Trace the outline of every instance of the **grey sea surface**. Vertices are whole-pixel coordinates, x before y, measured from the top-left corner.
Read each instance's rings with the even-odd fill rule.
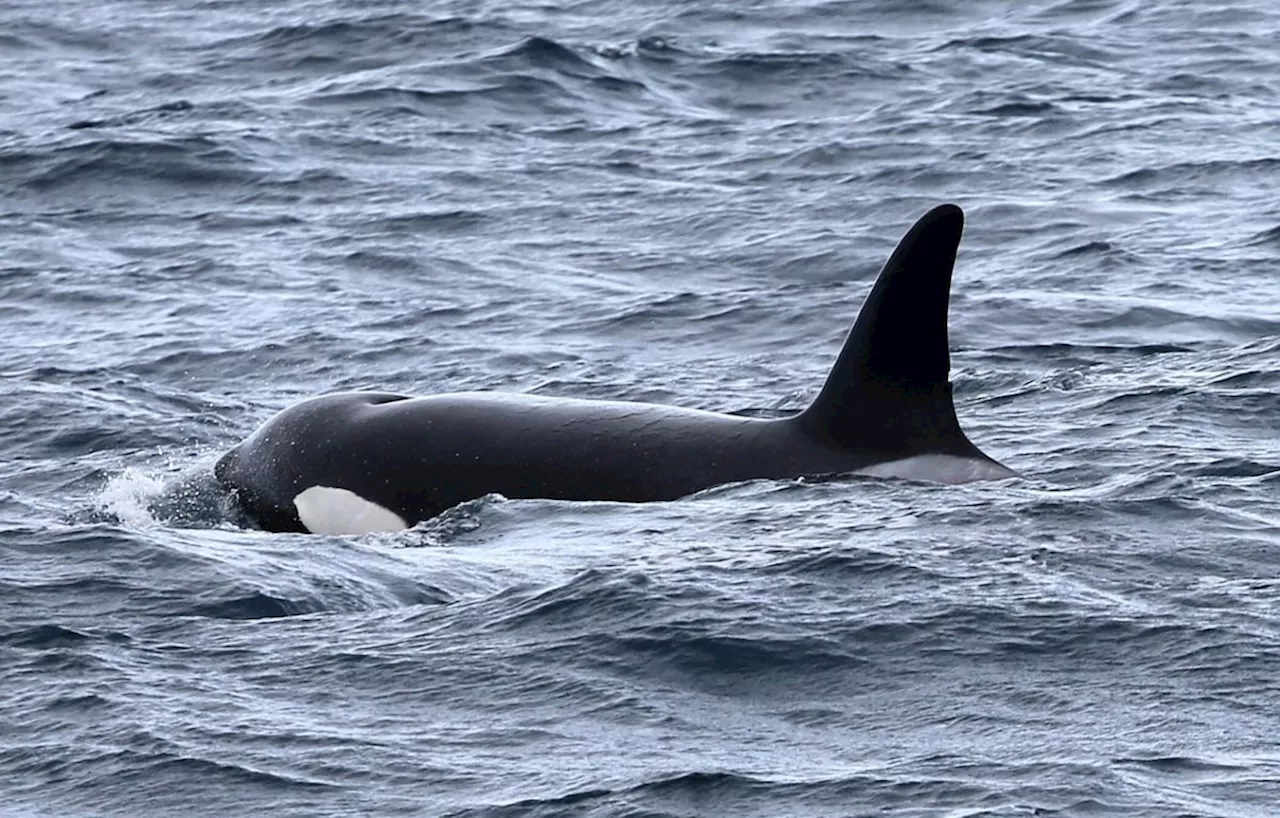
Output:
[[[1176,816],[1280,816],[1280,7],[1268,0],[1170,0],[617,2],[122,0],[6,0],[0,9],[0,815],[26,816]],[[798,409],[815,395],[878,268],[912,220],[939,202],[957,202],[969,217],[951,294],[952,380],[969,437],[1025,478],[955,487],[870,478],[747,482],[652,506],[479,498],[403,534],[339,537],[267,534],[247,526],[209,476],[213,460],[274,412],[309,394],[364,388],[414,393],[478,390],[651,401],[722,411],[772,413]]]

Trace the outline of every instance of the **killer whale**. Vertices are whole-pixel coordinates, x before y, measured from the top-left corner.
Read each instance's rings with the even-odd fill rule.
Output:
[[[935,207],[909,229],[879,274],[819,394],[805,410],[785,418],[763,419],[655,404],[556,398],[504,393],[460,393],[418,397],[376,392],[339,393],[308,399],[279,412],[217,461],[214,475],[255,523],[268,530],[347,534],[404,529],[467,500],[498,492],[506,497],[638,502],[673,500],[711,486],[752,479],[780,479],[853,472],[954,482],[1016,476],[969,441],[957,420],[952,395],[947,324],[950,282],[965,219],[960,208],[951,204]]]

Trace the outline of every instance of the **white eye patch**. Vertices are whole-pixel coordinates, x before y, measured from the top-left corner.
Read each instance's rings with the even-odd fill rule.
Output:
[[[299,493],[293,501],[301,521],[310,533],[332,535],[358,534],[401,531],[409,528],[405,520],[395,513],[346,489],[323,486],[313,486]]]

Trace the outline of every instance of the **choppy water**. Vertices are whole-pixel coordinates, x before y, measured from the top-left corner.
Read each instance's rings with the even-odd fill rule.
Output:
[[[491,2],[164,0],[6,0],[0,13],[0,807],[3,815],[840,816],[1265,816],[1280,812],[1280,88],[1280,10],[1269,0],[1037,0],[1033,2]],[[240,528],[207,476],[212,459],[274,411],[304,395],[362,387],[421,393],[481,389],[654,400],[728,411],[795,409],[815,393],[873,275],[910,221],[938,202],[957,201],[970,216],[952,293],[953,376],[969,436],[1028,479],[954,488],[865,479],[738,485],[650,507],[482,499],[404,535],[352,539],[270,535]]]

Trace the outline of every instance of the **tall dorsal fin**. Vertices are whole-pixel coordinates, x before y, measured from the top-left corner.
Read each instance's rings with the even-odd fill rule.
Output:
[[[947,318],[951,276],[965,219],[959,206],[948,204],[938,206],[919,219],[901,240],[877,278],[818,397],[797,419],[809,433],[836,445],[861,447],[906,456],[923,452],[966,455],[979,454],[960,429],[951,399]]]

